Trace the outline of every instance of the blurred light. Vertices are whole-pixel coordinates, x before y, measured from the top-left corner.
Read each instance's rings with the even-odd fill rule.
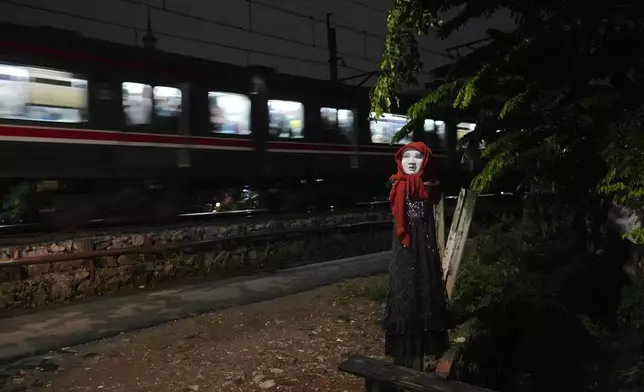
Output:
[[[389,113],[383,113],[380,117],[376,119],[376,113],[374,112],[370,112],[370,119],[378,121],[379,120],[396,120],[403,121],[406,123],[408,121],[408,117],[404,115]]]
[[[221,205],[220,201],[219,203],[218,201],[215,205],[216,207],[220,207]]]
[[[269,100],[268,104],[270,109],[278,111],[283,111],[287,112],[296,111],[303,111],[303,104],[299,102],[291,101],[273,100]]]
[[[459,128],[463,128],[471,130],[473,130],[476,128],[476,124],[474,123],[467,123],[464,122],[457,124],[458,129]]]

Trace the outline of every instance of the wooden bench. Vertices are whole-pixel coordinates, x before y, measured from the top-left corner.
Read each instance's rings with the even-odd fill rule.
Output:
[[[441,377],[435,375],[414,370],[383,361],[361,356],[352,356],[339,365],[339,370],[365,379],[365,392],[373,392],[396,391],[397,388],[408,391],[421,392],[495,392],[488,389],[456,381],[447,380]]]

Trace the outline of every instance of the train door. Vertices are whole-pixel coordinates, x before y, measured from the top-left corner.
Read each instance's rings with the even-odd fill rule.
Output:
[[[460,163],[462,169],[472,173],[480,170],[483,163],[482,160],[481,151],[485,146],[485,140],[480,140],[480,134],[476,130],[476,123],[471,123],[462,122],[457,124],[457,140],[458,152],[461,158]]]
[[[319,131],[322,144],[319,148],[320,152],[317,156],[316,169],[325,182],[321,187],[326,195],[327,205],[348,205],[358,201],[352,199],[356,192],[359,165],[358,154],[358,129],[357,124],[358,112],[351,100],[341,101],[336,99],[335,102],[329,100],[320,105],[317,114],[320,122]]]
[[[268,131],[266,147],[266,158],[272,170],[272,177],[280,183],[284,182],[294,185],[309,178],[314,171],[316,151],[314,145],[316,128],[315,124],[316,108],[314,102],[304,93],[298,90],[292,90],[277,85],[272,88],[267,102],[268,110]]]
[[[445,154],[446,150],[446,131],[447,127],[444,121],[437,119],[425,119],[423,123],[423,127],[416,130],[417,131],[416,140],[424,142],[435,154]]]
[[[183,126],[185,119],[183,111],[183,99],[187,92],[181,91],[186,84],[169,81],[157,81],[139,77],[127,79],[121,82],[123,130],[120,142],[121,159],[124,172],[120,174],[127,177],[144,178],[166,178],[176,176],[178,168],[177,164],[178,160],[177,151],[181,146],[180,130]]]

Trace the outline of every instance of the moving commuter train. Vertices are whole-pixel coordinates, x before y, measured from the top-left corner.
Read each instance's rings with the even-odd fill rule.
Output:
[[[390,113],[375,121],[369,110],[369,89],[281,74],[265,67],[242,67],[87,38],[74,33],[48,28],[0,24],[0,189],[5,197],[5,210],[11,190],[22,185],[31,210],[55,210],[61,214],[80,209],[84,218],[104,214],[111,209],[132,212],[146,210],[171,214],[195,202],[193,195],[206,195],[229,186],[257,189],[260,195],[271,196],[270,206],[278,209],[322,203],[338,204],[369,200],[376,194],[386,194],[382,186],[395,169],[393,154],[398,147],[390,145],[391,136],[407,122],[406,116]],[[422,140],[435,151],[445,187],[454,189],[459,185],[460,157],[456,153],[457,138],[468,129],[459,129],[456,121],[429,119],[405,141]]]

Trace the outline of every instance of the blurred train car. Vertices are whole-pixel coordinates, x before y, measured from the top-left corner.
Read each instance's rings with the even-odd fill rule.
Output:
[[[32,190],[23,212],[56,211],[59,219],[63,215],[80,221],[110,213],[172,215],[194,202],[194,194],[206,199],[217,189],[247,186],[258,190],[263,203],[275,209],[306,208],[315,205],[352,203],[371,199],[377,194],[385,195],[384,184],[395,169],[392,157],[398,146],[390,145],[391,136],[407,122],[406,116],[390,112],[376,121],[369,111],[369,89],[276,73],[269,68],[236,66],[86,38],[75,33],[45,28],[4,24],[0,26],[0,184],[5,195],[18,184]],[[434,150],[447,190],[459,187],[460,157],[456,153],[458,121],[446,119],[429,119],[406,140],[423,140]]]

